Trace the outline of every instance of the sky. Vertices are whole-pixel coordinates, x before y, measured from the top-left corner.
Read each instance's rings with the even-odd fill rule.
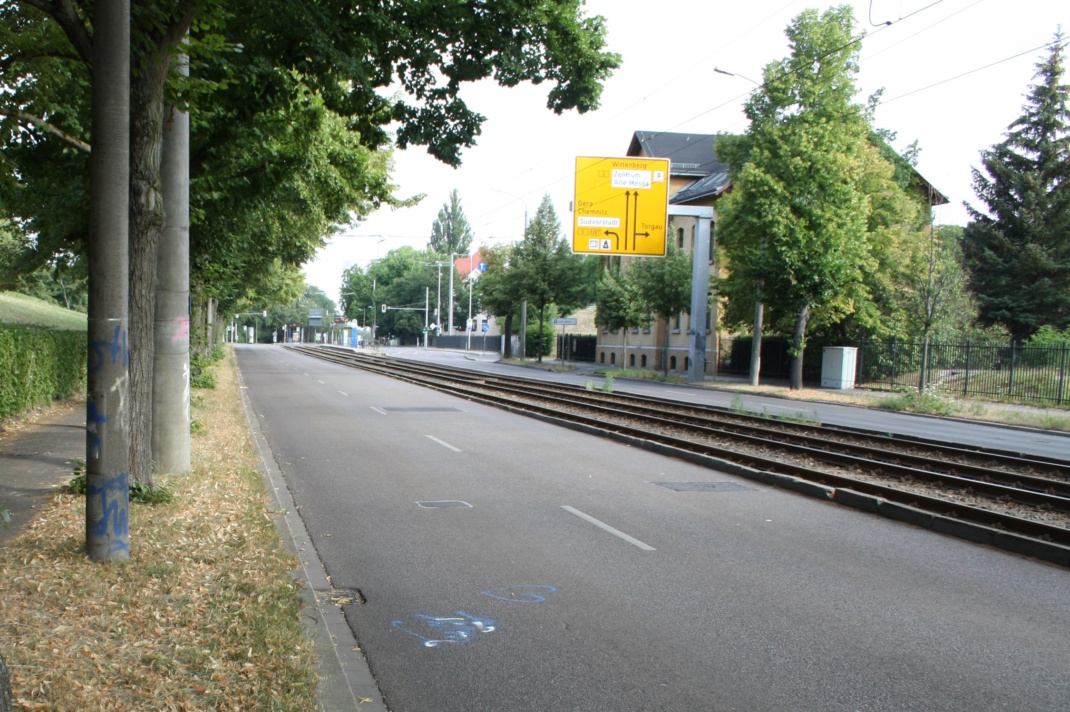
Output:
[[[621,67],[605,82],[600,109],[581,115],[571,111],[558,116],[545,107],[549,85],[503,88],[490,81],[466,85],[460,93],[470,107],[487,117],[475,147],[463,151],[461,168],[453,169],[435,160],[419,145],[396,151],[393,178],[399,198],[426,195],[417,206],[396,210],[384,208],[332,238],[304,268],[306,281],[338,299],[344,270],[354,264],[364,267],[403,245],[425,250],[437,215],[455,188],[475,236],[473,247],[520,241],[526,215],[531,218],[545,195],[550,195],[566,238],[571,239],[571,214],[576,156],[623,157],[635,130],[707,134],[747,131],[742,105],[766,65],[789,54],[784,28],[805,8],[825,9],[837,3],[778,0],[752,0],[732,3],[707,0],[586,0],[586,14],[604,16],[607,24],[607,48],[622,55]],[[1009,125],[1019,117],[1037,67],[1060,24],[1070,29],[1070,2],[1049,0],[873,0],[852,3],[858,33],[864,30],[857,81],[859,103],[883,87],[882,102],[875,112],[875,126],[898,133],[893,145],[900,152],[916,140],[921,148],[917,170],[951,201],[936,210],[936,224],[966,224],[964,201],[976,206],[971,170],[980,165],[980,153],[1003,139]]]

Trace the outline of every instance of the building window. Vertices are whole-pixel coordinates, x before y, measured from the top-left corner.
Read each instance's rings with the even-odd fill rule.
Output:
[[[635,355],[634,353],[629,356],[629,367],[635,368]]]
[[[671,356],[670,359],[670,370],[671,370],[675,371],[677,367],[677,361],[676,356]]]
[[[610,356],[610,364],[615,365],[615,353],[611,353]]]
[[[690,369],[690,361],[689,357],[685,357],[684,362],[684,369],[685,371]]]
[[[681,226],[681,228],[677,228],[677,247],[683,250],[684,244],[684,230]]]
[[[681,313],[677,313],[673,320],[673,327],[672,327],[674,331],[679,331],[681,327]]]
[[[643,354],[640,361],[642,369],[647,367],[647,355]]]
[[[600,363],[605,363],[605,352],[603,351],[599,353],[600,357]]]

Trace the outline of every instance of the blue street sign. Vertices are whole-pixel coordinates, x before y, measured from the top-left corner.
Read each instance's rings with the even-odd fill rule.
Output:
[[[487,268],[487,263],[484,261],[482,261],[478,263],[478,271],[483,272],[485,272]]]
[[[482,331],[486,333],[489,329],[489,325],[487,322],[483,322],[482,325]]]

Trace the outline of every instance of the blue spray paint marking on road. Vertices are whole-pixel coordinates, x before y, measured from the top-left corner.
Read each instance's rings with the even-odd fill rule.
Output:
[[[88,371],[93,374],[102,368],[109,350],[111,354],[111,362],[114,366],[118,361],[120,354],[122,358],[122,366],[126,369],[129,365],[129,354],[127,346],[127,333],[117,324],[111,341],[98,340],[90,341],[89,345],[91,357],[88,366]]]
[[[481,594],[492,598],[511,602],[530,603],[540,603],[546,600],[545,596],[556,592],[557,588],[547,585],[513,585],[481,592]]]
[[[101,456],[102,442],[100,436],[95,429],[97,425],[107,423],[107,419],[105,415],[99,412],[95,401],[90,400],[87,405],[87,454],[90,459],[95,459]]]
[[[497,625],[495,621],[476,617],[461,611],[456,611],[454,616],[430,616],[422,614],[412,615],[408,620],[402,619],[392,621],[391,626],[422,641],[424,647],[435,648],[448,644],[464,644],[473,639],[475,633],[489,633],[496,630]],[[558,591],[556,587],[548,585],[520,584],[483,591],[481,595],[509,602],[522,603],[540,603],[545,601],[547,596]]]
[[[433,648],[448,644],[463,644],[469,642],[475,633],[490,633],[495,631],[497,625],[495,621],[479,618],[461,611],[456,611],[454,616],[431,616],[420,614],[413,615],[411,627],[424,629],[425,635],[405,627],[406,620],[394,620],[391,626],[423,641],[423,646]]]
[[[91,530],[94,535],[100,537],[108,535],[108,527],[111,523],[113,536],[126,536],[128,532],[128,507],[121,506],[127,499],[129,495],[128,473],[122,473],[100,484],[88,484],[87,489],[87,502],[99,496],[101,500],[102,517],[91,525]],[[109,502],[109,492],[111,497]]]

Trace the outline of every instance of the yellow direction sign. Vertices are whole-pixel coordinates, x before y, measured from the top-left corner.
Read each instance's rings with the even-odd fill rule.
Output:
[[[669,160],[654,158],[613,158],[577,157],[576,162],[573,239],[573,252],[583,254],[665,256],[669,179]]]

